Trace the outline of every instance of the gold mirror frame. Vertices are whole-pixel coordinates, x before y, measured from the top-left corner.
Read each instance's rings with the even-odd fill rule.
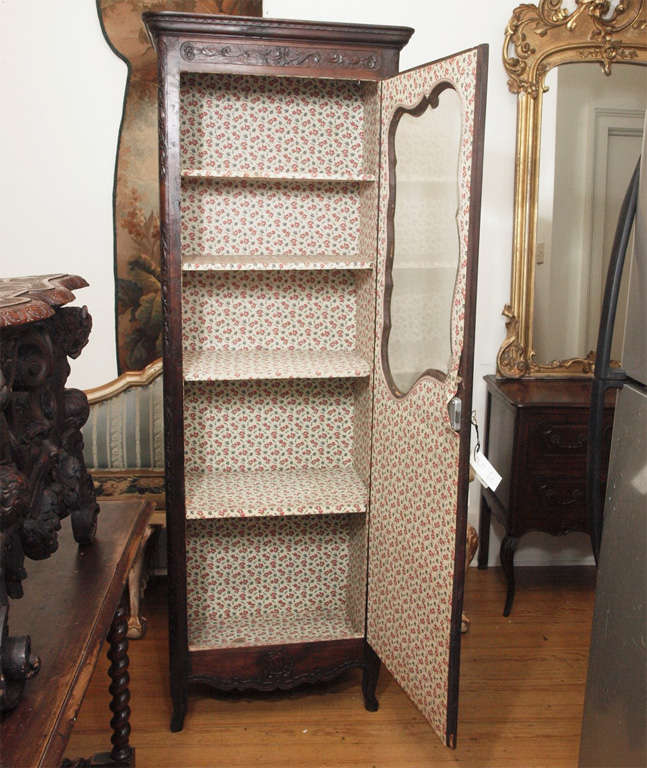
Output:
[[[580,62],[598,62],[606,74],[610,75],[613,63],[647,64],[647,0],[619,0],[612,11],[610,0],[576,0],[576,8],[571,13],[562,7],[563,0],[539,0],[538,5],[522,4],[515,9],[506,29],[503,47],[503,64],[509,76],[508,87],[518,98],[514,207],[513,254],[510,303],[504,307],[507,334],[497,356],[497,374],[504,377],[591,376],[594,368],[594,355],[540,363],[535,360],[533,337],[537,208],[542,102],[545,76],[548,70],[560,64]]]

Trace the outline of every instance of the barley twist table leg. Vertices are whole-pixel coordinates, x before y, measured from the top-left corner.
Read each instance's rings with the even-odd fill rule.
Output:
[[[109,690],[112,697],[110,708],[113,714],[110,724],[113,731],[111,739],[113,746],[110,755],[111,759],[116,762],[129,763],[133,751],[129,744],[130,726],[129,722],[130,712],[129,702],[130,698],[128,665],[129,659],[127,654],[128,644],[127,634],[128,628],[128,610],[127,593],[125,592],[113,620],[108,636],[109,647],[108,656],[111,663],[108,672],[111,679]]]

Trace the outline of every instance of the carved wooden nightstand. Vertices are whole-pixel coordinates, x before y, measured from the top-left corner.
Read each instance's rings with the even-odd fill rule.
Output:
[[[509,615],[514,597],[513,558],[520,537],[531,530],[560,535],[575,531],[589,533],[589,526],[585,498],[586,451],[591,384],[590,380],[498,380],[493,376],[485,376],[488,392],[486,424],[485,453],[503,478],[495,493],[483,488],[481,498],[479,568],[486,568],[488,562],[490,519],[492,513],[504,525],[505,535],[501,544],[500,556],[508,587],[504,616]],[[614,390],[607,393],[601,483],[606,481],[615,396]]]

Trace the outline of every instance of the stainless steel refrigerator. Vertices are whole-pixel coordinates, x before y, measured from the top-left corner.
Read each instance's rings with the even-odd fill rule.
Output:
[[[630,269],[629,299],[622,365],[626,376],[617,396],[608,479],[602,514],[592,521],[593,546],[598,560],[597,585],[579,759],[579,768],[645,768],[647,764],[647,615],[645,603],[647,588],[647,147],[644,129],[640,174],[634,176],[633,202],[631,185],[624,203],[614,246],[620,248],[628,242],[633,207],[636,211],[633,253],[627,253],[624,269]],[[605,351],[606,339],[610,340],[614,318],[613,293],[617,294],[620,277],[617,270],[607,279],[608,305],[604,307],[597,354]],[[608,354],[606,361],[598,357],[600,376],[607,381],[598,388],[598,398],[606,387],[619,384],[619,372],[608,367]],[[589,494],[595,516],[595,497],[599,487],[599,467],[596,475],[595,457],[589,455]],[[591,406],[590,451],[596,451],[592,434],[598,428]]]

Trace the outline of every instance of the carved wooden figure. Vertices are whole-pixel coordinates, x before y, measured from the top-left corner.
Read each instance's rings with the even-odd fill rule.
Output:
[[[11,638],[8,633],[8,598],[22,598],[25,577],[24,558],[45,559],[58,548],[57,537],[61,519],[71,514],[74,537],[80,542],[90,542],[94,538],[98,510],[92,482],[86,470],[82,452],[83,443],[80,430],[88,416],[88,403],[83,391],[64,388],[70,370],[67,358],[78,356],[87,342],[92,323],[87,308],[61,307],[75,297],[71,290],[88,285],[81,277],[66,275],[47,275],[36,277],[0,279],[0,607],[2,611],[0,709],[11,709],[16,705],[25,680],[38,669],[38,660],[30,656],[30,638]]]

